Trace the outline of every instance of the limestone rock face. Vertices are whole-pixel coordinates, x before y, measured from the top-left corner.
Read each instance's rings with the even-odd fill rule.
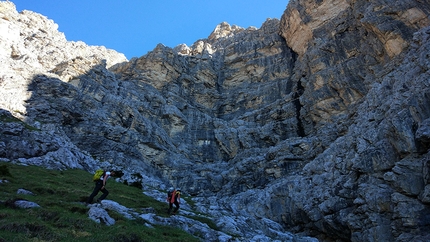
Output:
[[[191,46],[182,45],[172,48],[160,44],[147,55],[127,61],[123,55],[112,50],[67,41],[54,22],[28,10],[18,14],[11,2],[0,2],[0,161],[40,165],[56,169],[79,168],[92,171],[98,167],[122,169],[124,182],[141,182],[145,191],[178,186],[192,197],[200,212],[210,215],[222,231],[243,241],[275,240],[310,241],[314,239],[294,235],[289,232],[315,237],[322,241],[430,241],[430,82],[430,5],[427,1],[331,0],[291,0],[281,19],[267,19],[260,28],[231,26],[225,22],[218,25],[207,39],[198,40]]]

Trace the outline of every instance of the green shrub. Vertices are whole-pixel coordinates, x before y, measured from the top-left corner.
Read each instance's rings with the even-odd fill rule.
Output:
[[[0,176],[7,177],[5,176],[11,177],[11,175],[9,171],[8,166],[5,164],[1,165],[0,166]]]

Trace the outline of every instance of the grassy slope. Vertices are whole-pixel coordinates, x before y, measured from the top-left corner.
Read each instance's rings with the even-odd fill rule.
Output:
[[[116,221],[115,225],[111,226],[96,223],[88,218],[88,209],[83,203],[92,191],[94,187],[91,174],[82,170],[69,170],[63,171],[49,170],[34,166],[21,166],[8,163],[0,163],[0,179],[6,179],[8,183],[0,183],[0,200],[4,203],[0,204],[0,242],[5,241],[113,241],[117,242],[126,241],[198,241],[197,239],[181,230],[171,227],[155,226],[151,228],[146,227],[143,220],[128,220],[113,212],[108,212]],[[142,208],[153,207],[159,216],[165,216],[167,204],[155,200],[143,194],[140,189],[122,184],[110,179],[106,187],[110,193],[107,199],[113,200],[129,208]],[[24,199],[38,203],[42,208],[22,209],[12,208],[9,204],[16,198]],[[17,194],[19,187],[28,190],[36,194],[36,196]]]

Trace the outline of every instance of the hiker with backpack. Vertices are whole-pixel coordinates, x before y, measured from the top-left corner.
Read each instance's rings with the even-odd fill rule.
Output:
[[[87,204],[91,204],[93,200],[93,199],[99,192],[100,190],[103,194],[97,199],[98,204],[99,203],[104,199],[106,198],[109,193],[109,191],[104,187],[106,187],[106,183],[109,177],[111,176],[115,176],[115,171],[109,171],[105,172],[102,170],[97,170],[95,174],[94,175],[93,180],[95,183],[95,187],[92,193],[89,197],[87,201]]]
[[[175,204],[175,208],[173,211],[172,215],[175,215],[178,210],[180,206],[180,199],[181,189],[177,188],[177,189],[170,188],[168,192],[167,200],[169,203],[169,205],[168,214],[171,215],[171,211],[173,207],[173,204]]]

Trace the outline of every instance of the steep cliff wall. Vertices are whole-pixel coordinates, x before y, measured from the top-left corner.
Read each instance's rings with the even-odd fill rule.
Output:
[[[285,239],[277,232],[284,229],[317,237],[323,241],[424,241],[430,239],[430,172],[430,76],[429,72],[430,28],[430,3],[421,1],[292,0],[281,19],[269,19],[259,28],[242,28],[221,22],[207,39],[198,40],[190,47],[183,45],[172,48],[159,45],[147,55],[127,61],[123,55],[111,50],[66,41],[53,22],[40,15],[26,11],[18,14],[11,2],[0,2],[0,87],[1,128],[0,147],[0,161],[40,165],[61,169],[76,167],[91,171],[100,166],[122,169],[125,174],[122,179],[129,182],[141,181],[145,189],[178,186],[193,196],[201,211],[213,216],[220,228],[241,238],[247,238],[250,234],[261,233],[273,239]]]

